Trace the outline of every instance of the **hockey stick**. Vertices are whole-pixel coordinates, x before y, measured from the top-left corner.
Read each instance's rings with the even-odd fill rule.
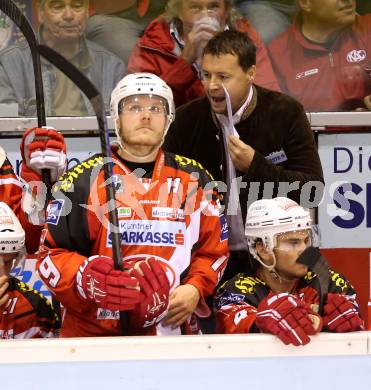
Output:
[[[54,50],[47,46],[43,45],[38,45],[38,51],[42,56],[67,76],[88,98],[94,109],[98,123],[101,147],[102,154],[106,162],[103,167],[105,181],[108,181],[113,175],[112,163],[107,163],[107,160],[112,161],[108,128],[105,113],[103,98],[97,89],[87,77],[70,62]],[[106,186],[106,192],[109,208],[109,218],[110,226],[115,228],[111,229],[112,239],[112,246],[115,269],[119,270],[123,270],[123,265],[121,251],[121,239],[119,230],[118,217],[115,202],[115,193],[114,184],[111,180]],[[120,312],[121,331],[123,335],[127,335],[127,316],[125,312]]]
[[[298,258],[297,262],[308,266],[312,271],[316,273],[319,283],[319,308],[318,312],[321,316],[323,314],[323,310],[324,302],[327,296],[328,291],[329,279],[330,275],[329,268],[328,264],[325,258],[322,256],[318,247],[314,247],[310,246]]]
[[[0,10],[6,14],[16,25],[20,29],[30,48],[33,66],[35,83],[35,87],[37,106],[37,113],[38,127],[42,127],[46,126],[46,120],[45,107],[43,83],[42,76],[40,56],[37,50],[38,41],[32,26],[27,18],[12,0],[0,0]],[[47,188],[46,206],[51,198],[51,182],[50,171],[46,169],[42,169],[42,180]]]

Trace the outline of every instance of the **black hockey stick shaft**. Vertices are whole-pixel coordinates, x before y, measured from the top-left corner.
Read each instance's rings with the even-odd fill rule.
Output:
[[[85,75],[70,62],[54,50],[47,46],[43,45],[38,45],[38,51],[43,57],[56,67],[75,83],[78,88],[87,96],[94,109],[98,123],[101,147],[101,151],[104,158],[112,161],[109,138],[109,133],[105,115],[103,98],[97,89]],[[112,235],[112,243],[115,266],[116,269],[122,270],[121,239],[118,229],[118,219],[116,207],[110,207],[109,218],[110,224],[115,228]],[[115,201],[115,192],[113,182],[106,186],[107,199],[110,206]],[[113,175],[112,164],[104,164],[104,170],[105,180],[108,181]]]
[[[321,254],[319,247],[308,247],[299,257],[298,262],[302,264],[307,265],[317,275],[319,284],[319,308],[318,312],[321,316],[323,313],[324,303],[327,297],[330,273],[328,264],[325,258]]]
[[[106,192],[109,208],[109,219],[111,230],[113,257],[115,265],[115,269],[119,270],[123,270],[123,264],[121,250],[121,238],[119,230],[118,218],[115,197],[114,183],[109,180],[113,177],[112,160],[109,138],[109,133],[106,118],[103,98],[97,89],[89,79],[78,69],[61,55],[49,47],[44,45],[39,45],[38,50],[41,55],[62,72],[87,96],[94,109],[97,119],[100,137],[101,149],[105,162],[103,167],[104,171],[104,176],[106,183]],[[127,315],[124,311],[120,313],[121,330],[123,335],[127,335],[128,328],[127,325]]]
[[[29,45],[33,64],[35,87],[37,106],[37,113],[38,127],[46,126],[45,102],[42,76],[40,55],[37,50],[38,42],[34,31],[31,24],[27,18],[12,0],[0,0],[0,8],[15,24],[19,28]],[[47,188],[47,193],[46,206],[51,198],[51,182],[50,171],[46,169],[42,169],[42,179]]]

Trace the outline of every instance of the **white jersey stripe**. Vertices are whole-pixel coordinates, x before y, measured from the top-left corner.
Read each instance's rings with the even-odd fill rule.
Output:
[[[0,179],[0,185],[14,184],[20,187],[21,188],[23,188],[23,184],[17,179],[13,178],[8,178],[4,179]]]

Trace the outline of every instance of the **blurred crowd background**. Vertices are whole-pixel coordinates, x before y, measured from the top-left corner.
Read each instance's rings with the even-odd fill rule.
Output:
[[[17,4],[29,18],[38,34],[40,41],[55,48],[79,67],[95,84],[102,92],[108,113],[110,93],[117,82],[124,74],[136,71],[150,71],[165,79],[174,91],[177,106],[202,95],[202,86],[187,79],[187,74],[176,61],[181,55],[184,60],[188,41],[186,11],[191,12],[195,20],[203,15],[206,5],[211,29],[238,28],[248,32],[257,47],[257,74],[256,83],[271,89],[277,89],[294,97],[302,103],[307,112],[342,111],[367,111],[371,109],[371,2],[367,0],[225,0],[228,13],[225,24],[213,22],[213,2],[202,0],[33,0],[16,0]],[[20,32],[5,15],[0,13],[0,117],[35,116],[36,104],[29,50]],[[92,115],[92,109],[71,83],[59,72],[49,64],[43,61],[43,74],[48,116],[79,116]],[[197,59],[188,58],[197,77],[201,80],[203,74],[197,74]],[[169,66],[182,70],[171,75],[176,81],[170,81]],[[193,83],[191,91],[188,83]]]

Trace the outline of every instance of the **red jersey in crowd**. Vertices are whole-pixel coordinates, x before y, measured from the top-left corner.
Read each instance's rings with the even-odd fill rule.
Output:
[[[371,15],[357,16],[354,24],[343,30],[338,34],[335,40],[323,45],[310,41],[301,33],[300,20],[296,20],[294,24],[286,31],[273,40],[268,47],[274,71],[279,81],[282,91],[292,96],[302,103],[307,112],[320,111],[336,111],[351,110],[365,107],[363,98],[371,93]]]
[[[179,106],[188,102],[205,94],[200,78],[196,69],[182,58],[180,57],[180,53],[176,43],[171,33],[169,24],[160,17],[156,19],[148,26],[143,35],[138,41],[132,52],[129,60],[128,69],[129,73],[140,72],[148,72],[153,73],[162,78],[171,88],[173,92],[175,105]],[[279,86],[276,78],[273,72],[271,63],[265,47],[258,33],[250,24],[247,20],[241,18],[235,23],[238,30],[247,34],[257,47],[257,74],[254,83],[268,89],[279,90]]]

